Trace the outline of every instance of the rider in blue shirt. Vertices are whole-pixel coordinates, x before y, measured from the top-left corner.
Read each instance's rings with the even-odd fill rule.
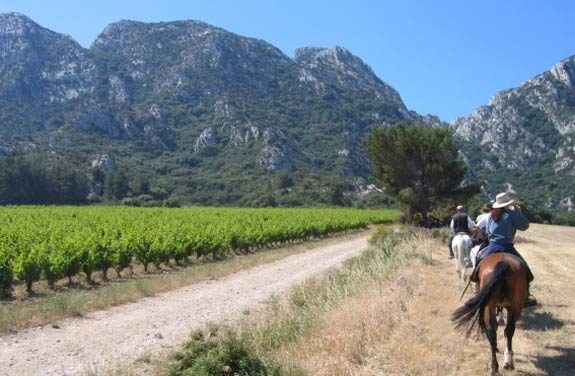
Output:
[[[496,201],[493,205],[493,210],[487,224],[487,232],[489,243],[486,250],[483,254],[482,260],[494,252],[503,250],[520,258],[525,265],[527,270],[527,279],[529,284],[533,279],[533,275],[529,267],[523,258],[516,250],[513,243],[516,230],[526,231],[529,226],[529,221],[523,216],[519,207],[512,207],[513,202],[507,193],[501,193],[496,196]],[[476,263],[476,267],[472,273],[470,279],[476,283],[479,263]]]
[[[492,214],[488,221],[487,230],[488,237],[490,242],[485,256],[486,256],[499,249],[511,250],[514,249],[513,244],[515,234],[517,229],[523,231],[528,229],[529,225],[529,221],[521,214],[519,206],[518,208],[512,210],[508,208],[501,211],[500,216],[497,221],[493,218],[498,214],[492,213]],[[497,208],[493,210],[497,213]]]

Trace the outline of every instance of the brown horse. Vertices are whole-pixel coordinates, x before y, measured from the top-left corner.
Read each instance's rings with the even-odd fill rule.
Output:
[[[528,286],[525,266],[516,256],[501,252],[492,254],[482,261],[479,272],[478,292],[461,307],[453,313],[452,320],[458,329],[468,327],[467,333],[469,334],[477,324],[479,329],[485,334],[490,344],[492,357],[491,362],[492,374],[497,375],[499,366],[496,357],[497,345],[497,321],[496,314],[497,308],[505,308],[507,312],[507,324],[504,331],[506,342],[504,369],[514,370],[512,341],[517,321],[521,315],[523,307],[528,296]]]

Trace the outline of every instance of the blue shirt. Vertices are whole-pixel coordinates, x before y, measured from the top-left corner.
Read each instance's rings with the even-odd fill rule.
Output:
[[[504,210],[499,221],[495,222],[492,217],[489,220],[487,227],[487,232],[490,243],[494,243],[503,245],[512,244],[515,236],[516,230],[526,230],[529,226],[529,221],[523,215],[516,211]]]

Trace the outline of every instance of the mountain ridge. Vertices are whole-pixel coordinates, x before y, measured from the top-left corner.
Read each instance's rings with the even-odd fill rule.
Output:
[[[283,205],[342,202],[331,194],[364,190],[371,174],[369,160],[363,146],[364,137],[373,127],[403,121],[431,126],[451,126],[460,140],[461,151],[471,169],[470,178],[486,181],[486,190],[493,193],[513,186],[520,195],[555,208],[573,197],[575,158],[575,57],[568,57],[516,88],[498,92],[488,104],[448,125],[433,114],[421,115],[407,108],[398,91],[377,76],[369,65],[342,46],[297,48],[292,58],[265,40],[245,37],[201,21],[189,20],[149,23],[122,19],[105,27],[89,48],[84,48],[71,37],[48,30],[22,14],[0,14],[0,155],[36,154],[47,160],[66,160],[95,180],[93,169],[104,165],[97,161],[111,161],[104,171],[120,170],[147,177],[154,188],[185,203],[258,205],[273,202]]]
[[[304,204],[300,197],[311,196],[313,200],[328,203],[330,192],[343,183],[349,188],[365,185],[370,174],[369,160],[363,146],[363,136],[376,125],[404,120],[441,124],[437,117],[420,115],[407,109],[398,92],[375,75],[371,67],[343,47],[297,49],[292,59],[265,40],[244,37],[201,21],[189,20],[153,23],[124,20],[108,25],[87,49],[70,38],[45,29],[22,14],[2,15],[6,25],[0,25],[0,50],[19,58],[15,61],[0,58],[0,77],[6,85],[0,89],[0,132],[3,136],[2,148],[13,153],[39,153],[47,158],[73,160],[78,169],[88,171],[105,155],[116,168],[147,176],[154,185],[185,202],[258,204],[264,192],[279,197],[280,204]],[[9,34],[7,24],[25,24],[39,39],[29,38],[30,33]],[[277,188],[280,171],[289,172],[292,185]]]
[[[473,168],[478,170],[479,174],[486,177],[494,177],[490,183],[493,190],[501,189],[513,179],[521,194],[552,207],[566,206],[571,208],[570,202],[575,194],[572,189],[575,185],[575,97],[575,55],[561,60],[550,69],[528,80],[518,87],[501,91],[492,97],[487,105],[481,106],[469,116],[457,118],[451,125],[463,141],[462,147]],[[472,156],[476,152],[479,158]]]

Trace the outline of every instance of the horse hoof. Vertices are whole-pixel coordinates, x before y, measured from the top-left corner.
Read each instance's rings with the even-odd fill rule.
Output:
[[[504,367],[505,370],[514,370],[514,365],[512,364],[505,364]]]

